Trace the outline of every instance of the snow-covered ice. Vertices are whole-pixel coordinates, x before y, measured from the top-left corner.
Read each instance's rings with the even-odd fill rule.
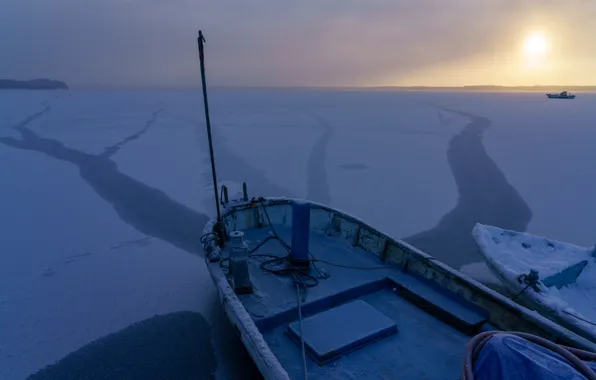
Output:
[[[111,333],[117,333],[133,323],[181,311],[194,311],[212,327],[204,335],[217,353],[218,378],[235,377],[230,364],[237,356],[233,332],[227,335],[214,287],[194,244],[206,220],[214,215],[210,171],[200,92],[190,91],[164,92],[64,91],[0,91],[0,169],[3,179],[0,189],[0,366],[0,378],[23,378]],[[471,117],[435,107],[439,106],[483,117],[491,123],[480,142],[507,179],[533,211],[528,231],[587,247],[594,244],[590,221],[596,217],[596,193],[589,165],[596,157],[590,144],[595,136],[590,121],[596,116],[588,104],[591,95],[581,95],[573,102],[548,103],[542,94],[451,94],[348,91],[268,90],[213,90],[210,96],[218,179],[235,193],[246,180],[250,195],[292,196],[326,203],[362,218],[381,230],[401,238],[441,226],[442,219],[462,201],[447,154],[452,139],[468,126]],[[39,137],[22,144],[19,123]],[[457,251],[440,258],[451,264],[460,262]]]
[[[126,210],[135,204],[120,184],[109,181],[116,178],[156,196],[158,200],[164,200],[150,187],[167,189],[174,202],[188,202],[201,220],[208,221],[208,215],[200,218],[206,193],[200,173],[207,168],[201,157],[204,147],[196,141],[196,127],[168,120],[164,109],[164,120],[158,119],[142,138],[127,143],[112,158],[123,167],[118,170],[109,166],[110,176],[98,165],[94,171],[97,177],[81,179],[82,171],[89,170],[89,157],[73,155],[64,160],[56,159],[63,152],[59,146],[44,144],[56,158],[40,152],[0,147],[0,170],[6,180],[0,187],[0,209],[2,233],[0,263],[0,378],[19,379],[57,361],[97,339],[122,330],[131,324],[149,319],[156,315],[169,315],[181,311],[200,313],[211,324],[221,318],[214,287],[204,265],[203,259],[138,230],[152,227],[131,225],[132,218],[125,223],[119,216],[143,214],[145,210]],[[146,103],[145,112],[123,117],[129,121],[128,125],[113,132],[101,119],[97,126],[90,119],[77,126],[88,134],[75,129],[83,111],[78,107],[66,107],[51,99],[53,119],[36,118],[25,127],[40,136],[68,142],[65,147],[95,154],[142,129],[158,104]],[[17,123],[43,108],[36,96],[28,104],[5,112]],[[202,341],[195,342],[221,351],[221,344],[212,341],[210,330],[196,332]],[[16,138],[20,134],[2,124],[2,135]],[[111,95],[82,93],[82,97],[95,101]],[[80,140],[68,137],[68,127],[81,136]],[[218,371],[226,378],[225,362]],[[168,210],[163,210],[164,223],[168,223]],[[212,331],[227,327],[221,321]],[[134,177],[149,184],[146,190]],[[171,148],[152,155],[165,145]],[[97,158],[97,165],[110,161]],[[116,107],[121,100],[116,97],[112,106]],[[203,225],[196,228],[197,240]],[[231,334],[221,334],[225,342]],[[114,122],[119,123],[118,115],[113,115]],[[110,108],[104,99],[102,108]]]
[[[593,173],[594,152],[593,143],[596,139],[596,128],[592,127],[596,116],[596,109],[591,106],[596,98],[596,94],[582,93],[574,100],[565,104],[556,100],[549,100],[541,93],[523,93],[505,94],[480,94],[467,104],[472,94],[467,94],[460,100],[455,97],[443,100],[441,104],[469,111],[489,118],[492,123],[484,138],[484,144],[489,154],[505,175],[509,183],[518,191],[532,211],[532,219],[527,228],[527,232],[583,246],[593,245],[596,241],[593,231],[593,223],[596,213],[596,184]]]
[[[227,149],[254,167],[263,170],[266,178],[285,191],[282,195],[305,198],[331,205],[367,220],[380,229],[395,236],[404,237],[432,227],[457,203],[457,189],[446,158],[446,151],[452,135],[460,131],[467,120],[457,115],[444,116],[447,120],[441,119],[442,114],[428,105],[420,102],[417,95],[400,93],[300,91],[258,92],[215,95],[213,115],[219,121]]]

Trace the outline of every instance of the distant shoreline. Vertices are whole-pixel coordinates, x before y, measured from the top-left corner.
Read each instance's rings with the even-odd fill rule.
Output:
[[[256,90],[265,91],[269,90],[286,91],[298,90],[309,91],[370,91],[389,92],[393,91],[414,92],[483,92],[488,93],[500,92],[507,93],[516,92],[559,93],[563,91],[578,92],[596,92],[596,85],[592,86],[567,86],[551,85],[529,86],[502,86],[484,85],[462,86],[364,86],[360,87],[354,86],[233,86],[209,85],[209,90]],[[172,85],[121,86],[103,85],[82,85],[74,87],[75,90],[92,91],[201,91],[201,84],[193,85],[188,86]]]
[[[403,86],[371,87],[371,89],[378,89],[416,91],[453,91],[476,92],[560,92],[564,91],[585,92],[596,92],[596,86],[569,86],[551,85],[529,86],[505,86],[483,85],[474,85],[472,86],[447,86],[443,87],[439,86]]]
[[[64,82],[56,80],[44,79],[22,80],[4,79],[0,79],[0,89],[21,90],[59,90],[68,89],[68,86]]]
[[[596,92],[596,86],[503,86],[481,85],[475,85],[473,86],[372,86],[354,87],[347,86],[343,87],[339,86],[335,87],[329,86],[312,87],[304,86],[280,86],[276,87],[254,86],[212,86],[213,89],[230,89],[263,90],[313,90],[330,91],[334,90],[339,91],[389,91],[432,92],[539,92],[544,93],[549,92],[558,93],[563,91],[578,92]],[[194,87],[189,87],[189,89],[194,89]]]

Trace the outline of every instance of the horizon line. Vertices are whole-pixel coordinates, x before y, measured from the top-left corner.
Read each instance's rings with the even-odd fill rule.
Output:
[[[297,85],[216,85],[207,86],[213,89],[236,89],[291,90],[295,89],[312,90],[394,90],[427,91],[431,90],[444,91],[491,91],[505,90],[508,91],[540,91],[557,90],[580,91],[596,91],[596,85],[496,85],[484,84],[482,85],[410,85],[408,86],[400,85],[358,86],[319,86]],[[141,85],[82,84],[69,86],[69,89],[94,90],[92,89],[103,90],[146,90],[150,89],[171,90],[201,90],[201,84],[179,85],[168,85],[164,84],[160,85],[155,84]]]

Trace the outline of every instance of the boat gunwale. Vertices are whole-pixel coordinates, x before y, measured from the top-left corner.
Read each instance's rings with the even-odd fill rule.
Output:
[[[363,220],[348,213],[319,203],[303,199],[280,197],[262,197],[244,201],[234,201],[227,204],[222,215],[222,220],[237,212],[252,208],[258,202],[264,207],[287,205],[299,202],[309,204],[312,209],[321,209],[364,227],[378,234],[380,238],[386,239],[387,244],[392,243],[397,247],[403,250],[405,254],[419,257],[418,262],[448,276],[450,280],[458,281],[469,287],[473,292],[480,293],[486,296],[489,300],[498,304],[535,326],[541,329],[553,338],[564,338],[578,348],[584,349],[596,352],[596,344],[557,324],[536,312],[516,303],[468,276],[454,269],[430,255],[403,241],[392,237],[378,229],[371,226]],[[230,285],[227,278],[215,258],[220,256],[221,250],[216,244],[211,244],[212,251],[205,252],[207,266],[217,287],[221,302],[230,320],[240,332],[240,337],[260,371],[266,379],[289,379],[287,373],[277,358],[272,352],[261,333]],[[203,234],[212,233],[217,220],[213,218],[204,226]],[[439,281],[434,281],[440,286]],[[476,302],[472,303],[482,306]]]

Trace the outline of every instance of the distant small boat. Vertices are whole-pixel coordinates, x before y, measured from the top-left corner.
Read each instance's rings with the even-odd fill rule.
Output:
[[[572,94],[571,94],[566,91],[563,91],[563,92],[556,94],[549,93],[545,95],[550,99],[573,99],[577,96]]]

